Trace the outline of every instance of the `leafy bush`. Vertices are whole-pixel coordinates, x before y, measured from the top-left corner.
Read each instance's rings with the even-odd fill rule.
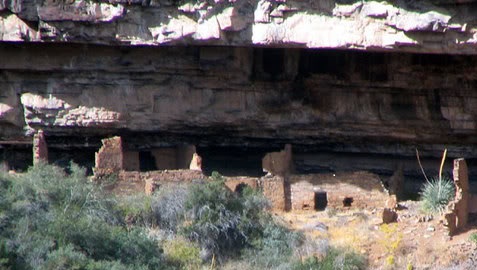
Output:
[[[196,244],[189,241],[180,237],[178,237],[171,240],[166,241],[164,245],[164,252],[168,260],[169,260],[173,263],[179,267],[183,269],[198,269],[201,263],[200,254],[200,248]]]
[[[156,269],[161,266],[161,254],[158,244],[147,236],[141,228],[127,228],[123,222],[124,218],[116,207],[116,201],[105,193],[101,191],[100,187],[90,182],[85,176],[85,170],[72,163],[70,167],[71,173],[67,175],[64,171],[57,167],[43,164],[30,168],[26,174],[16,176],[14,180],[10,179],[6,176],[0,176],[0,192],[5,195],[0,201],[1,228],[0,233],[0,239],[4,239],[8,252],[8,261],[2,260],[3,264],[14,269],[124,269],[129,268]]]
[[[450,179],[446,177],[439,178],[434,178],[424,184],[423,188],[421,192],[422,208],[425,212],[430,213],[437,213],[442,212],[449,202],[454,198],[455,194],[455,188],[453,183]]]
[[[264,226],[263,234],[261,237],[257,237],[253,246],[245,252],[243,258],[249,261],[250,264],[256,268],[265,269],[277,269],[279,266],[289,268],[287,267],[294,250],[298,248],[303,242],[303,235],[299,233],[290,231],[286,228],[279,225],[270,219]]]
[[[241,194],[234,193],[225,187],[223,178],[217,173],[213,173],[212,180],[202,184],[192,186],[185,204],[187,215],[187,223],[183,228],[182,233],[191,239],[197,241],[201,246],[210,255],[204,257],[209,257],[214,254],[220,257],[226,255],[233,255],[235,251],[239,250],[251,243],[252,239],[260,235],[264,228],[261,220],[264,214],[264,210],[268,204],[266,200],[256,192],[246,187]]]
[[[186,201],[189,196],[189,185],[165,185],[167,186],[162,186],[152,199],[152,209],[155,220],[158,226],[162,229],[170,233],[175,233],[185,220],[185,207]]]
[[[348,270],[355,270],[366,269],[366,260],[361,256],[355,253],[350,251],[333,248],[331,248],[323,259],[319,259],[315,257],[311,257],[307,258],[304,262],[295,263],[292,267],[292,269],[297,270],[333,270],[337,269]]]
[[[124,217],[126,224],[130,226],[134,225],[139,226],[148,227],[148,228],[152,226],[156,223],[152,206],[152,198],[144,193],[132,194],[134,195],[123,196],[118,199],[117,205],[121,211],[121,215]]]

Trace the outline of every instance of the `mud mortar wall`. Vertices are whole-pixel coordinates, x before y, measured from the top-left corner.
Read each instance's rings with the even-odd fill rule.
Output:
[[[352,208],[365,209],[379,209],[384,207],[389,197],[387,192],[382,185],[379,176],[364,172],[357,172],[353,173],[329,174],[293,175],[289,177],[291,208],[293,210],[315,210],[316,206],[317,194],[327,194],[322,199],[326,199],[326,207],[338,209],[348,209]]]

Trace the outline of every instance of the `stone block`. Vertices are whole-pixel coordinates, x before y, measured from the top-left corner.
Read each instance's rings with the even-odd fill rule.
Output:
[[[118,136],[102,140],[102,146],[99,151],[95,155],[95,168],[100,169],[109,169],[113,171],[118,171],[123,169],[123,148],[122,141],[121,137]]]
[[[273,210],[282,211],[286,211],[285,181],[283,177],[274,177],[272,178],[262,178],[261,184],[262,182],[263,192],[264,196],[271,202],[271,206]]]
[[[35,135],[34,133],[33,142],[33,163],[34,165],[39,163],[40,162],[48,162],[48,151],[46,142],[43,130],[40,129]]]
[[[455,203],[456,225],[457,229],[460,229],[466,226],[468,221],[468,207],[470,195],[469,193],[468,170],[466,162],[464,159],[454,159],[454,167],[453,171],[454,181],[456,189]]]

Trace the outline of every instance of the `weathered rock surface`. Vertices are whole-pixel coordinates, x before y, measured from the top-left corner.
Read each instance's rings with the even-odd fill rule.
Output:
[[[205,44],[233,46],[251,46],[258,45],[288,47],[331,48],[352,48],[369,50],[382,49],[398,51],[468,53],[476,53],[477,11],[473,1],[431,1],[339,1],[335,0],[313,1],[283,0],[234,0],[214,1],[196,0],[180,1],[158,0],[119,0],[103,1],[81,0],[42,1],[26,0],[1,0],[0,5],[0,41],[9,41],[38,42],[47,41],[118,45]]]
[[[122,135],[129,150],[167,146],[188,143],[203,147],[212,145],[268,147],[277,150],[290,142],[304,156],[310,150],[394,155],[403,155],[414,159],[414,150],[417,145],[425,156],[439,156],[444,144],[452,157],[477,157],[477,96],[474,89],[477,81],[477,33],[477,8],[474,1],[399,1],[363,1],[223,0],[209,1],[127,0],[96,1],[78,0],[64,1],[0,0],[0,146],[31,142],[31,138],[38,129],[44,130],[49,147],[57,148],[80,147],[100,148],[100,138]],[[318,164],[332,172],[338,166],[326,157],[328,164]],[[373,167],[361,163],[353,170]],[[406,166],[404,174],[415,170]]]

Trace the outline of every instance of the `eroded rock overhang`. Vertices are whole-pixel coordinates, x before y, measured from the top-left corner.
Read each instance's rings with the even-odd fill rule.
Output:
[[[443,145],[451,145],[450,154],[476,154],[477,132],[476,56],[397,53],[391,52],[365,52],[353,50],[322,50],[281,48],[196,46],[152,47],[61,44],[1,43],[0,48],[0,137],[2,142],[29,140],[36,130],[43,129],[51,147],[80,147],[93,144],[98,148],[100,139],[112,135],[122,135],[133,148],[186,141],[195,145],[275,147],[280,149],[286,142],[310,148],[321,145],[331,151],[338,149],[355,152],[402,154],[414,155],[414,145],[419,145],[439,156]]]
[[[477,7],[474,0],[438,0],[416,1],[403,0],[387,1],[337,0],[308,1],[288,0],[182,0],[112,0],[108,1],[64,0],[59,1],[3,0],[0,4],[0,41],[27,42],[68,42],[113,45],[172,45],[183,44],[194,45],[256,46],[382,50],[435,53],[475,54],[477,46]]]

